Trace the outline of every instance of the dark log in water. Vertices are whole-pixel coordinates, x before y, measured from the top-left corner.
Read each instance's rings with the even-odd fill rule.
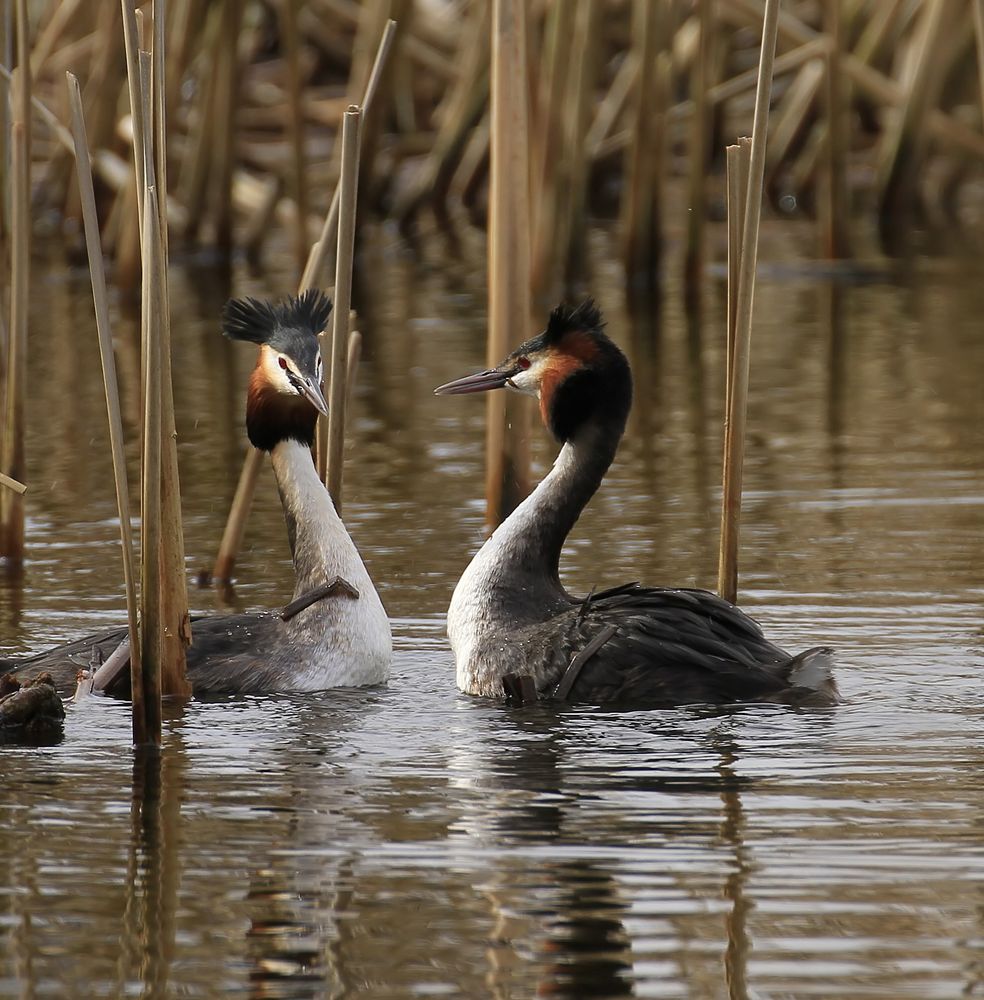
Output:
[[[5,743],[50,744],[60,741],[63,736],[63,726],[65,711],[50,674],[41,673],[31,680],[21,685],[18,679],[9,675],[0,678],[0,730],[0,745]]]

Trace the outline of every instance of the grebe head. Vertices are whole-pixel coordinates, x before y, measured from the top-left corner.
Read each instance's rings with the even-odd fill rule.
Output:
[[[322,362],[318,335],[326,326],[332,307],[331,301],[320,291],[312,289],[277,304],[248,298],[227,301],[222,314],[223,333],[232,339],[246,341],[260,345],[258,360],[250,379],[247,400],[247,432],[252,445],[263,450],[270,450],[282,440],[297,440],[310,446],[313,442],[318,412],[326,416],[329,410],[322,389]]]
[[[542,421],[559,441],[566,442],[575,436],[582,426],[603,420],[624,425],[631,404],[632,384],[628,363],[622,352],[605,334],[602,313],[589,298],[578,306],[561,305],[552,310],[545,330],[516,349],[497,367],[450,382],[435,389],[436,394],[469,394],[505,387],[539,398]]]

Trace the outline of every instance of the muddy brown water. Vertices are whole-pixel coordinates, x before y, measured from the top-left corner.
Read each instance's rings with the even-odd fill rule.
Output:
[[[454,582],[482,538],[482,403],[432,396],[433,386],[483,365],[484,273],[477,242],[451,256],[437,239],[411,250],[386,229],[372,232],[362,261],[365,350],[348,453],[345,514],[394,622],[396,653],[388,688],[314,696],[232,698],[168,709],[161,759],[133,754],[126,705],[94,699],[69,711],[64,742],[53,748],[0,750],[0,996],[503,997],[984,997],[984,289],[978,262],[942,257],[879,265],[864,278],[824,275],[802,261],[795,226],[766,227],[757,297],[742,548],[741,601],[782,644],[837,646],[843,707],[801,714],[775,707],[649,712],[512,709],[457,694],[442,618]],[[605,234],[596,235],[594,291],[634,365],[638,399],[615,468],[566,547],[564,579],[576,592],[623,581],[714,586],[719,488],[723,283],[709,274],[702,327],[688,325],[672,285],[655,323],[628,316]],[[31,652],[124,618],[108,447],[87,275],[55,258],[37,262],[30,378],[29,560],[21,581],[0,581],[0,653]],[[229,288],[205,265],[194,260],[174,267],[175,372],[189,572],[210,562],[243,456],[242,399],[253,352],[218,336],[216,317]],[[287,541],[270,473],[265,473],[242,557],[233,606],[276,607],[291,593]],[[136,400],[133,318],[114,304],[125,412],[132,433]],[[291,284],[275,267],[263,276],[235,272],[235,294],[273,295]],[[214,591],[191,590],[196,612],[225,607]],[[551,460],[550,443],[535,429],[537,470]]]

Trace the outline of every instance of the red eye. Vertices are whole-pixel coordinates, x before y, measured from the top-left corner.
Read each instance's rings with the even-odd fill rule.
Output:
[[[521,357],[517,360],[517,364],[520,369],[525,370],[529,369],[531,366],[531,361],[526,357]]]
[[[288,366],[288,361],[282,356],[278,358],[279,364],[282,370],[287,370]]]

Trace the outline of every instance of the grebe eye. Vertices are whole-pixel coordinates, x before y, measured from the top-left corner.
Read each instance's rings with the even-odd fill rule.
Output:
[[[531,361],[526,357],[521,357],[517,360],[517,364],[520,369],[525,370],[529,369],[531,366]]]
[[[281,355],[278,359],[279,365],[285,372],[288,368],[288,363],[286,359]]]

